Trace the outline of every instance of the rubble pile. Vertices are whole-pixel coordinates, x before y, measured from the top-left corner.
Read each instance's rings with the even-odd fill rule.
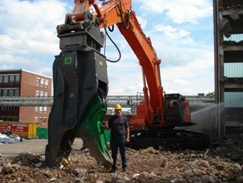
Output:
[[[221,158],[226,160],[228,159],[231,161],[236,162],[242,165],[243,165],[243,155],[242,157],[243,149],[243,134],[239,135],[229,136],[227,136],[219,138],[211,139],[212,146],[210,150],[210,154],[213,155],[221,157]]]
[[[27,153],[22,153],[15,157],[4,158],[0,159],[0,182],[56,182],[69,183],[73,182],[78,183],[86,182],[101,183],[140,183],[177,182],[194,183],[207,182],[212,183],[216,182],[225,183],[238,183],[243,182],[243,176],[242,172],[243,160],[242,156],[243,146],[243,135],[212,139],[212,147],[204,151],[195,151],[191,150],[179,151],[174,151],[156,150],[151,147],[138,151],[128,148],[127,151],[128,165],[129,169],[128,172],[122,172],[121,161],[119,158],[118,163],[118,170],[114,173],[110,173],[97,163],[95,159],[89,155],[89,151],[74,150],[69,158],[69,162],[68,166],[57,168],[51,168],[45,167],[45,158],[37,154]]]

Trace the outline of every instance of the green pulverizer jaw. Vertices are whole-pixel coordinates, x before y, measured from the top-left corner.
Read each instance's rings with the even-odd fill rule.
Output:
[[[109,169],[112,165],[112,159],[109,153],[108,148],[107,142],[102,125],[102,121],[107,109],[107,104],[105,101],[104,104],[100,98],[101,97],[96,96],[90,104],[84,116],[80,125],[76,128],[76,132],[81,138],[87,147],[89,148],[91,156],[92,156],[96,159],[98,163],[103,165],[106,169]]]

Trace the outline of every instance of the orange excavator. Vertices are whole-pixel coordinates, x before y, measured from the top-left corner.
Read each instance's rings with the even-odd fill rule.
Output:
[[[133,116],[130,122],[131,129],[130,140],[127,146],[136,149],[145,148],[151,146],[156,148],[181,149],[189,148],[192,149],[201,149],[206,148],[209,144],[209,138],[203,134],[176,128],[177,127],[195,125],[191,121],[189,105],[184,96],[176,93],[166,95],[161,84],[160,69],[161,60],[157,56],[150,39],[144,34],[132,8],[132,4],[131,0],[115,0],[103,1],[100,6],[95,0],[75,0],[75,5],[71,14],[66,14],[65,23],[57,26],[57,32],[60,39],[60,45],[61,53],[56,56],[53,66],[54,98],[53,106],[49,117],[48,136],[48,142],[45,153],[46,157],[46,165],[52,167],[60,166],[63,160],[67,160],[71,152],[73,142],[76,137],[81,137],[84,142],[90,150],[91,155],[95,157],[97,161],[107,168],[111,166],[112,162],[107,145],[102,124],[107,108],[106,98],[108,94],[108,81],[107,66],[106,62],[110,60],[100,51],[104,45],[106,36],[108,36],[117,48],[118,48],[108,34],[108,30],[112,31],[115,24],[124,37],[137,57],[142,68],[144,100],[137,107],[137,114]]]

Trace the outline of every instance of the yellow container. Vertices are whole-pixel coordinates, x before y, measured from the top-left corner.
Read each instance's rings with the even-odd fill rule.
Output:
[[[21,137],[27,139],[31,139],[36,138],[36,133],[38,125],[37,123],[30,123],[12,122],[0,122],[0,132],[4,132],[9,131],[13,133],[14,134],[16,134]]]

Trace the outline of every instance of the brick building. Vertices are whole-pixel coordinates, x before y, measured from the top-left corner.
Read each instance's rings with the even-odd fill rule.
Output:
[[[52,91],[52,78],[47,76],[42,75],[21,69],[14,70],[0,70],[0,97],[18,97],[35,96],[38,98],[42,98],[46,96],[51,96],[52,94],[51,89]],[[40,123],[42,127],[47,127],[48,122],[48,118],[51,108],[47,106],[6,106],[0,105],[0,121],[15,121],[27,123]]]

